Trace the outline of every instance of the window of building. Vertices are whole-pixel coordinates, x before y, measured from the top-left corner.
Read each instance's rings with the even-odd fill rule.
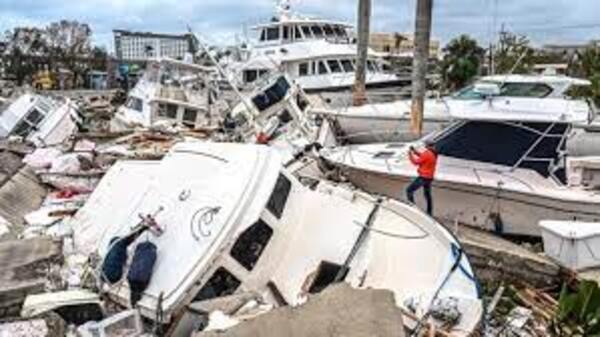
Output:
[[[338,60],[328,60],[327,63],[332,73],[340,73],[342,72],[342,68]]]
[[[345,72],[352,72],[354,71],[354,67],[352,61],[348,59],[344,59],[340,61]]]
[[[267,204],[267,209],[278,219],[280,219],[282,215],[284,209],[291,189],[291,184],[290,180],[280,173],[270,198]]]
[[[183,119],[183,123],[187,125],[193,126],[195,125],[198,113],[198,110],[186,108],[187,109],[184,109]]]
[[[273,229],[266,224],[261,218],[257,222],[243,232],[239,237],[233,246],[230,252],[231,257],[243,266],[247,271],[252,271],[270,240],[273,234]]]
[[[315,38],[322,38],[324,35],[324,33],[321,27],[319,26],[311,26],[311,29]]]
[[[166,103],[160,103],[158,109],[158,116],[161,117],[171,119],[176,119],[177,117],[177,112],[178,108],[177,105]]]
[[[235,276],[226,269],[220,266],[200,290],[193,300],[194,302],[203,301],[215,298],[231,295],[237,290],[241,283]]]
[[[304,36],[305,39],[310,39],[312,38],[312,34],[311,30],[309,26],[301,26],[302,32]]]
[[[271,28],[267,28],[266,31],[266,40],[268,41],[279,40],[280,36],[280,31],[279,27],[273,27]]]
[[[318,61],[318,70],[319,74],[328,74],[328,70],[324,62],[322,61]]]
[[[130,97],[128,100],[127,104],[127,108],[135,111],[142,112],[143,108],[143,102],[141,99],[134,97]]]
[[[299,66],[299,76],[305,76],[309,75],[309,64],[307,63],[300,63]]]

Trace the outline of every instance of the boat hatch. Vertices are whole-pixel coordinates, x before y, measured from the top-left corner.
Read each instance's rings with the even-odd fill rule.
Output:
[[[388,159],[392,158],[395,154],[395,152],[393,151],[382,151],[373,155],[373,158],[376,159]]]
[[[252,101],[258,110],[262,112],[276,104],[280,102],[286,96],[288,92],[291,87],[287,80],[284,76],[280,76],[275,83],[264,91],[255,96]]]

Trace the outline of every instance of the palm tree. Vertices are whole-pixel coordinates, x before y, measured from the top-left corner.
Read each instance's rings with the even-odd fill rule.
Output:
[[[359,0],[358,13],[358,51],[355,76],[355,80],[353,88],[353,105],[358,106],[363,105],[366,101],[366,66],[368,54],[368,50],[370,30],[371,0]]]
[[[411,129],[416,136],[421,136],[422,132],[424,101],[426,90],[426,78],[428,67],[430,40],[432,21],[433,0],[417,0],[415,27],[415,48],[413,62],[412,89],[411,124]]]

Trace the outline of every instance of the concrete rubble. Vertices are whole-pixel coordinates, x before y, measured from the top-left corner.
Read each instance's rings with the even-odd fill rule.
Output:
[[[310,297],[307,303],[295,308],[285,307],[274,310],[230,328],[223,332],[218,331],[197,333],[194,337],[243,337],[260,336],[269,337],[284,336],[297,337],[304,336],[327,337],[364,337],[368,336],[377,337],[391,336],[404,337],[405,333],[402,321],[403,313],[395,304],[392,292],[380,290],[356,290],[345,284],[339,284],[328,288],[318,295]],[[213,318],[224,320],[224,316]]]

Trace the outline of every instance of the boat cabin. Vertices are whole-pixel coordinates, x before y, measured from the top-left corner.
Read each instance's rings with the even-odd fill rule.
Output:
[[[346,24],[327,21],[304,19],[292,19],[280,21],[258,26],[254,28],[258,33],[258,45],[265,45],[285,44],[294,42],[314,40],[328,40],[340,43],[345,42],[350,42],[350,37],[347,30],[352,27]]]

